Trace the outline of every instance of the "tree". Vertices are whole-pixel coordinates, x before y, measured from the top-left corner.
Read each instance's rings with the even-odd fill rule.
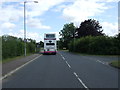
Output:
[[[73,39],[75,30],[76,30],[76,28],[73,23],[69,23],[71,24],[66,24],[64,25],[62,30],[59,32],[60,36],[61,36],[60,41],[62,44],[60,44],[65,46],[62,46],[68,48],[68,43],[71,42],[69,41]]]
[[[40,47],[44,47],[44,42],[40,41]]]
[[[102,27],[103,26],[100,26],[99,22],[93,19],[89,19],[87,20],[86,20],[80,24],[80,27],[76,29],[77,35],[78,38],[87,36],[91,35],[92,36],[101,36],[105,35],[101,32],[103,32]]]

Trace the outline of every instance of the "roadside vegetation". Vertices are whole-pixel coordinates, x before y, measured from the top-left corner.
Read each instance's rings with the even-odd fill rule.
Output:
[[[109,64],[112,66],[120,69],[120,61],[116,60],[114,61],[113,61]]]
[[[24,56],[24,40],[21,38],[19,38],[7,35],[3,35],[2,38],[2,60],[3,62],[10,61],[10,60],[15,58],[18,57]],[[36,41],[31,39],[27,39],[27,40],[26,44],[27,54],[34,53],[35,53],[36,43]]]
[[[120,33],[116,34],[118,35],[112,36],[108,36],[104,33],[103,32],[102,26],[100,25],[99,21],[93,19],[89,19],[84,21],[80,24],[80,26],[79,27],[75,27],[74,23],[68,23],[63,26],[63,28],[59,33],[61,37],[59,41],[58,40],[59,44],[59,48],[62,49],[70,50],[68,51],[71,52],[84,55],[110,55],[114,56],[113,55],[117,56],[120,55]],[[114,61],[109,65],[120,68],[120,62],[116,61]]]
[[[111,37],[104,34],[103,31],[102,27],[99,22],[99,21],[92,19],[88,19],[81,23],[79,27],[78,28],[74,26],[74,23],[65,24],[63,27],[63,29],[59,32],[61,37],[59,43],[60,43],[59,45],[60,49],[66,48],[67,49],[71,52],[74,52],[86,54],[103,55],[120,55],[120,34],[116,35]]]
[[[118,45],[118,41],[117,38],[113,37],[103,36],[95,36],[97,37],[89,36],[85,36],[87,37],[82,37],[78,39],[72,40],[69,44],[69,51],[72,52],[84,53],[88,54],[92,54],[96,55],[94,54],[99,55],[118,55],[119,53],[117,43]]]

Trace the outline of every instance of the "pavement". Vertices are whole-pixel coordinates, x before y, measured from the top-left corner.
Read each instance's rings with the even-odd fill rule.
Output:
[[[119,69],[112,67],[108,64],[110,61],[119,59],[117,58],[119,57],[111,56],[94,56],[84,55],[86,56],[81,55],[77,55],[72,53],[61,51],[60,51],[55,55],[41,55],[41,56],[22,68],[15,72],[10,76],[4,79],[3,78],[2,85],[3,83],[3,88],[84,88],[87,90],[88,90],[91,88],[111,88],[114,90],[119,87],[118,82],[119,76],[118,78],[119,70]]]
[[[18,59],[12,61],[7,63],[2,64],[2,76],[6,75],[6,74],[15,69],[29,61],[40,55],[41,54],[33,54],[29,56],[28,56]]]

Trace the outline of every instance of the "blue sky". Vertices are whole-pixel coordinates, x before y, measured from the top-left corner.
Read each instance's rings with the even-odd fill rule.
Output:
[[[57,39],[59,36],[59,32],[63,27],[64,24],[72,22],[74,23],[76,27],[80,27],[79,26],[81,22],[90,18],[98,20],[102,26],[104,31],[103,31],[106,35],[113,36],[117,34],[118,32],[118,1],[120,0],[37,0],[38,2],[39,3],[34,3],[33,0],[25,0],[27,1],[26,6],[26,16],[27,38],[31,38],[36,40],[37,42],[41,40],[43,41],[43,37],[44,33],[56,33],[57,35]],[[23,18],[24,13],[23,10],[24,9],[23,4],[24,0],[2,0],[0,9],[0,35],[2,35],[6,34],[23,38],[24,37]]]

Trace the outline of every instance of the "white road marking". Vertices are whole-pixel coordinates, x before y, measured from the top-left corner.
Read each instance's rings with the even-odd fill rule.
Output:
[[[78,76],[74,71],[74,75],[78,78]]]
[[[67,64],[69,68],[71,68],[70,64],[66,61]]]
[[[65,60],[65,58],[63,56],[62,58]]]
[[[0,79],[0,80],[4,79],[9,76],[16,72],[18,70],[22,68],[33,61],[40,57],[42,55],[39,55],[39,56],[33,59],[28,62],[27,62],[19,67],[13,70],[5,75],[1,78]]]
[[[71,67],[68,63],[68,67],[71,68]]]
[[[82,86],[88,90],[90,89],[83,83],[83,82],[79,77],[77,74],[78,73],[73,72],[73,73],[80,83],[80,84],[84,85]],[[63,59],[63,61],[64,59],[69,68],[71,68],[70,64],[67,62],[63,56],[63,55],[60,54]]]
[[[99,60],[95,61],[105,65],[108,65],[108,62],[104,62]]]
[[[79,77],[78,79],[79,81],[84,87],[85,88],[88,90],[90,90],[88,88]]]
[[[83,87],[87,89],[88,90],[90,90],[88,88],[79,77],[76,73],[77,72],[73,72],[73,73],[81,84],[83,85]]]
[[[100,63],[105,65],[109,65],[109,63],[107,62],[102,61],[98,60],[97,60],[94,58],[89,58],[91,57],[87,58],[89,57],[84,57],[84,58],[92,60]]]
[[[63,59],[64,61],[65,59],[63,56],[63,55],[60,54]]]
[[[63,57],[61,54],[60,55]]]

